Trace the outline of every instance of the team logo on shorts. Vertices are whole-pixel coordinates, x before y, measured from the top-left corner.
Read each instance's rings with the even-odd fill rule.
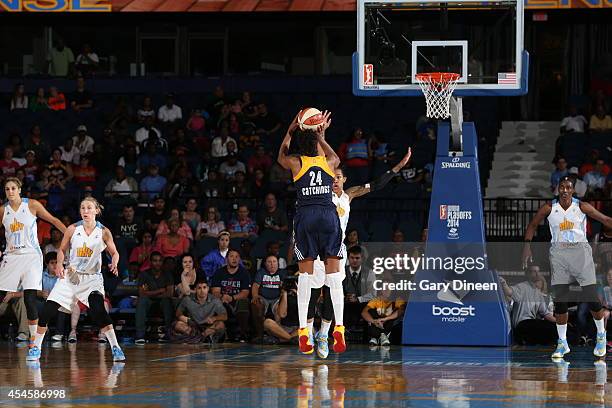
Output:
[[[91,257],[93,253],[93,251],[92,249],[87,247],[86,243],[83,243],[83,246],[76,249],[77,253],[77,257]]]
[[[20,231],[22,231],[24,228],[24,224],[17,221],[16,217],[13,222],[10,225],[10,231],[13,233]]]

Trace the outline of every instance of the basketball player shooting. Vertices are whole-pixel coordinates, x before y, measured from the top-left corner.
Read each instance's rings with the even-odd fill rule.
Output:
[[[597,295],[595,269],[591,249],[586,236],[586,220],[587,216],[599,221],[608,228],[612,227],[612,219],[598,211],[592,206],[573,197],[574,187],[572,179],[565,177],[559,182],[559,197],[551,202],[544,204],[538,211],[528,226],[525,235],[525,243],[522,256],[523,268],[527,267],[532,258],[530,245],[538,225],[547,217],[552,238],[549,252],[551,268],[551,286],[554,298],[554,312],[556,320],[558,336],[558,342],[556,350],[552,354],[552,359],[560,359],[570,352],[566,337],[568,316],[568,296],[570,291],[569,286],[575,280],[582,288],[583,299],[587,301],[597,329],[597,339],[593,354],[597,357],[604,357],[606,353],[606,331],[604,325],[604,314],[602,305]]]
[[[294,231],[295,253],[298,260],[299,275],[297,292],[299,323],[298,339],[300,351],[305,354],[313,354],[313,334],[307,325],[308,306],[311,292],[310,282],[312,277],[314,260],[318,257],[325,263],[326,278],[329,282],[332,302],[343,302],[342,276],[339,260],[342,256],[342,236],[340,223],[332,197],[332,187],[334,182],[336,169],[341,161],[324,138],[325,131],[331,124],[330,113],[326,111],[322,116],[322,121],[316,130],[298,130],[298,113],[290,125],[279,150],[278,161],[282,167],[291,171],[297,192],[296,213],[294,219]],[[346,347],[344,337],[344,326],[337,324],[334,329],[334,348],[342,352]],[[288,151],[292,138],[296,138],[297,156],[289,156]]]

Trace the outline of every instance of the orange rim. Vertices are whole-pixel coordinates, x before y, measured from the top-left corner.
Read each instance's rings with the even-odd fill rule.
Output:
[[[435,72],[431,73],[420,73],[415,75],[415,78],[420,81],[429,81],[435,83],[445,83],[453,81],[457,81],[460,77],[460,74],[456,73],[440,72]]]

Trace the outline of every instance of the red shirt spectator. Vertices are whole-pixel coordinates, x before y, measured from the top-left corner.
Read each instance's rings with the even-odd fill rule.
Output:
[[[50,242],[51,238],[51,224],[40,219],[37,219],[37,236],[40,246],[44,247],[44,246]],[[41,201],[42,202],[45,206],[45,201]]]
[[[579,173],[581,177],[594,170],[594,163],[586,163],[582,165],[581,165]],[[610,171],[610,167],[606,164],[603,165],[602,173],[606,176],[608,175]]]
[[[149,261],[150,255],[153,251],[152,236],[151,232],[145,231],[142,236],[142,244],[134,248],[131,253],[129,259],[129,264],[136,263],[139,265],[137,269],[141,272],[150,268],[150,263]]]
[[[4,150],[4,156],[2,160],[0,160],[0,169],[4,176],[14,176],[17,169],[21,167],[18,162],[13,159],[13,149],[7,146]]]
[[[265,170],[270,168],[272,165],[272,160],[270,156],[266,155],[264,147],[260,145],[257,148],[255,154],[249,159],[247,164],[248,166],[248,172],[251,174],[255,172],[255,170],[259,169],[265,172]]]
[[[36,179],[40,169],[38,164],[36,162],[36,153],[32,150],[28,150],[25,155],[26,163],[20,168],[24,170],[26,180],[34,182]]]
[[[91,185],[95,184],[97,175],[97,170],[90,163],[89,156],[83,156],[80,161],[79,165],[73,169],[73,173],[74,181],[82,185]]]
[[[179,226],[179,221],[173,218],[169,223],[170,232],[167,234],[161,235],[157,237],[154,250],[159,251],[163,257],[177,257],[189,251],[190,243],[189,239],[178,234]]]
[[[49,109],[56,111],[62,110],[66,110],[66,99],[64,94],[59,92],[56,87],[50,87],[50,95],[48,99],[48,103]]]

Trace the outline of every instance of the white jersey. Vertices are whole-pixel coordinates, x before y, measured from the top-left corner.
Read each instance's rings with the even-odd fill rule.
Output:
[[[341,226],[342,234],[342,241],[344,241],[350,213],[350,199],[348,195],[343,191],[341,196],[339,198],[336,193],[332,193],[332,202],[336,207],[340,222]]]
[[[6,254],[23,254],[42,253],[39,245],[37,231],[37,218],[29,210],[27,198],[22,198],[22,201],[17,211],[14,211],[8,202],[4,206],[4,213],[2,223],[5,229],[6,245]]]
[[[557,199],[553,201],[551,212],[547,218],[552,238],[551,242],[556,243],[560,242],[569,243],[588,242],[586,234],[587,218],[580,208],[580,201],[573,197],[570,207],[565,211]]]
[[[71,238],[71,242],[69,260],[69,265],[79,273],[90,274],[97,274],[101,272],[102,252],[106,249],[106,245],[103,239],[103,233],[104,227],[101,223],[97,222],[91,234],[87,235],[84,228],[83,221],[76,223],[76,228]]]

